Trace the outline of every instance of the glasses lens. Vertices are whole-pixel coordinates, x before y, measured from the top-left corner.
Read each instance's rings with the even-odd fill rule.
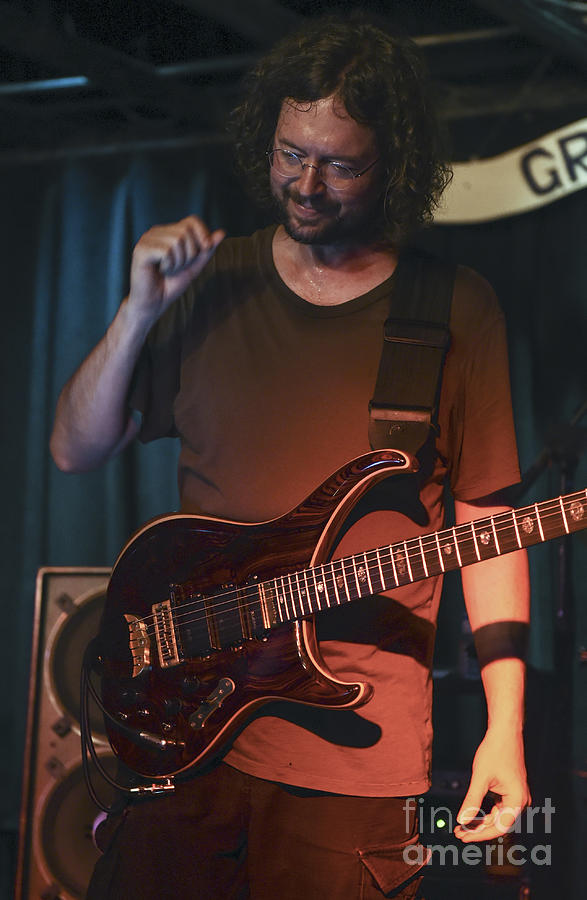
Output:
[[[298,175],[302,170],[302,166],[301,162],[297,156],[291,152],[279,149],[275,149],[269,154],[271,165],[282,175],[287,176]]]
[[[346,167],[338,163],[330,162],[322,165],[320,169],[320,176],[326,185],[336,188],[343,188],[349,186],[354,180],[354,173]]]

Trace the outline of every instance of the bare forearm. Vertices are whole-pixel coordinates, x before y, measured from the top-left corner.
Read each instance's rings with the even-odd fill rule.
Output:
[[[526,551],[520,551],[470,567],[463,571],[463,587],[469,619],[477,643],[482,667],[481,671],[488,708],[488,727],[521,732],[523,724],[523,711],[525,668],[523,660],[523,643],[529,620],[529,581]],[[486,641],[490,647],[483,646]]]
[[[476,641],[488,710],[488,729],[474,759],[470,786],[458,816],[459,825],[455,830],[455,835],[464,841],[493,839],[512,826],[518,813],[530,800],[525,768],[523,737],[525,671],[523,647],[529,620],[529,582],[527,556],[523,550],[495,558],[466,568],[462,571],[463,587],[468,615]],[[457,521],[462,522],[503,512],[507,507],[486,504],[455,503]],[[468,825],[480,808],[483,798],[489,790],[502,797],[475,828]]]
[[[122,449],[138,431],[127,409],[127,397],[133,371],[149,329],[198,275],[225,236],[221,229],[211,233],[205,224],[195,216],[189,216],[177,223],[152,228],[141,237],[133,253],[129,294],[104,337],[65,386],[59,398],[50,446],[55,463],[64,471],[77,472],[95,468]]]
[[[54,459],[59,468],[68,472],[83,471],[97,467],[113,455],[132,438],[135,430],[127,409],[127,395],[133,372],[150,324],[148,317],[139,318],[128,314],[128,300],[124,300],[117,315],[103,338],[64,387],[58,401],[50,448]]]

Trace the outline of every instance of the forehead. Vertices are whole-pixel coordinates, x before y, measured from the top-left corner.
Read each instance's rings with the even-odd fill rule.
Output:
[[[376,147],[375,133],[370,127],[360,124],[349,115],[341,101],[332,97],[309,103],[300,103],[293,100],[286,100],[282,105],[276,128],[276,138],[309,155],[324,157],[349,158],[367,157],[375,151]]]

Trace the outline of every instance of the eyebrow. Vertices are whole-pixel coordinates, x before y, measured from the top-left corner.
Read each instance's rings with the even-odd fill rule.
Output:
[[[345,164],[352,168],[356,168],[360,167],[360,164],[355,156],[348,156],[344,154],[336,155],[331,154],[325,157],[321,157],[321,159],[340,162]],[[286,138],[280,139],[280,144],[284,145],[288,148],[290,148],[294,151],[305,157],[308,155],[305,150]]]

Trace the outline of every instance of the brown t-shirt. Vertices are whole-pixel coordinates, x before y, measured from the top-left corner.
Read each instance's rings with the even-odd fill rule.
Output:
[[[279,277],[272,259],[273,226],[246,238],[224,240],[200,278],[153,329],[138,368],[131,403],[143,413],[142,440],[180,436],[179,484],[182,510],[248,522],[265,521],[288,512],[339,467],[368,450],[368,406],[376,380],[393,276],[366,294],[337,306],[317,307],[294,294]],[[250,774],[313,789],[367,796],[399,796],[420,793],[428,788],[431,744],[431,663],[441,580],[429,579],[319,615],[320,650],[328,667],[341,679],[369,681],[375,688],[371,701],[354,711],[330,711],[276,702],[244,729],[226,758],[229,763]],[[444,369],[436,445],[427,479],[393,476],[373,491],[363,516],[344,534],[335,555],[350,554],[439,529],[443,526],[443,491],[446,478],[455,498],[470,501],[519,481],[503,317],[492,289],[477,273],[459,267],[451,315],[451,343]]]

